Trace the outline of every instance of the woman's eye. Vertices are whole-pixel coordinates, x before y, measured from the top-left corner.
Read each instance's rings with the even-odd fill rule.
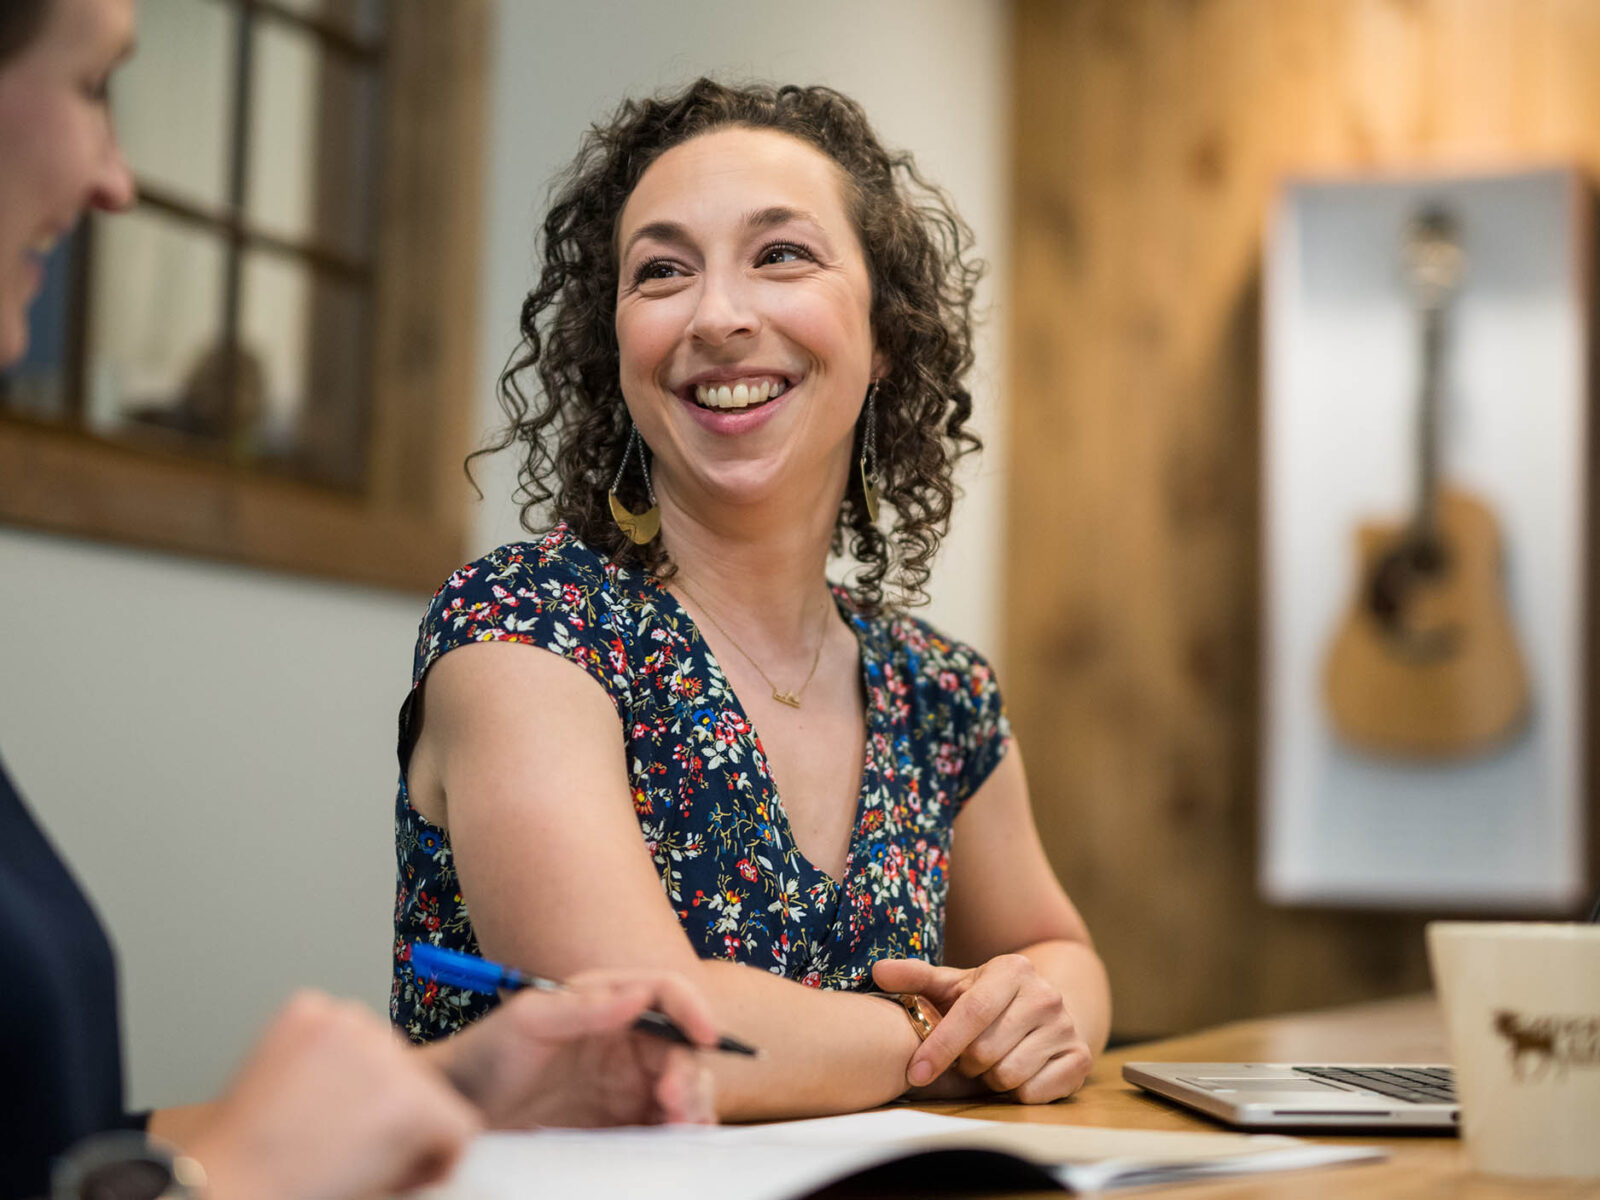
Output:
[[[670,278],[678,274],[678,269],[676,264],[670,260],[664,259],[651,259],[640,265],[634,273],[633,280],[635,285],[653,280],[657,280]]]
[[[793,243],[780,242],[771,244],[763,248],[758,257],[758,265],[771,265],[811,260],[813,256],[803,247]]]

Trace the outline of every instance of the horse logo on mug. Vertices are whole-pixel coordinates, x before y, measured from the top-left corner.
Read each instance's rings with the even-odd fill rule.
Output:
[[[1600,1016],[1530,1016],[1501,1008],[1494,1013],[1492,1029],[1506,1041],[1514,1079],[1520,1082],[1529,1082],[1542,1078],[1553,1070],[1563,1078],[1569,1069],[1600,1067]]]

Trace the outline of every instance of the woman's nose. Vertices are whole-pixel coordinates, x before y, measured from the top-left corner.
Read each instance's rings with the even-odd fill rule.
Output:
[[[88,204],[97,209],[113,212],[125,210],[132,207],[137,197],[136,187],[133,176],[119,144],[113,140],[108,147],[104,158],[94,179]]]
[[[703,284],[690,327],[692,337],[711,345],[718,345],[736,337],[752,335],[759,330],[760,322],[752,304],[749,289],[737,275],[708,271],[703,277]]]

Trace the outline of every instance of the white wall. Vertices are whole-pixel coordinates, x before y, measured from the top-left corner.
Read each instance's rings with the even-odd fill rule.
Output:
[[[262,1022],[296,983],[312,983],[377,1004],[386,1001],[392,891],[393,718],[409,682],[410,649],[424,600],[7,530],[0,537],[0,744],[11,774],[93,897],[120,951],[130,1099],[141,1106],[173,1103],[214,1091]]]
[[[393,716],[407,684],[420,599],[0,529],[0,745],[13,774],[94,897],[121,951],[131,1102],[169,1104],[214,1092],[269,1012],[296,983],[310,983],[385,1004],[392,891]],[[502,0],[492,113],[479,384],[486,427],[497,418],[490,386],[516,339],[515,315],[533,274],[532,235],[550,177],[568,160],[586,123],[605,115],[621,96],[686,81],[699,73],[833,84],[863,101],[887,141],[913,149],[928,174],[948,187],[996,269],[986,292],[1003,294],[1006,7],[1001,0],[814,0],[810,4],[716,0]],[[979,428],[992,447],[964,480],[968,493],[934,581],[930,619],[994,654],[999,644],[999,427],[994,385],[1001,350],[999,321],[991,321],[979,355]],[[517,535],[508,462],[487,471],[476,552]]]

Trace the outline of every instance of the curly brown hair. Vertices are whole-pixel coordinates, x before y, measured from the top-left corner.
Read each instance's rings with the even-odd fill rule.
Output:
[[[509,422],[497,437],[467,459],[524,444],[516,494],[524,527],[535,533],[535,518],[552,499],[554,514],[595,550],[670,578],[674,568],[659,540],[637,547],[616,528],[606,498],[629,437],[630,421],[621,393],[615,314],[619,267],[615,239],[620,212],[646,169],[667,150],[713,129],[743,127],[781,131],[817,147],[840,166],[846,202],[864,252],[872,288],[871,321],[877,347],[889,365],[876,391],[879,494],[894,511],[893,527],[886,533],[868,520],[858,486],[851,486],[837,518],[832,548],[862,564],[851,582],[858,604],[869,613],[923,602],[932,559],[947,528],[956,491],[952,476],[957,460],[981,445],[967,426],[973,401],[963,382],[973,363],[973,298],[984,264],[970,257],[972,234],[943,191],[923,178],[908,153],[885,150],[858,103],[827,87],[729,86],[703,77],[678,93],[622,103],[609,123],[590,128],[571,167],[556,182],[541,241],[542,272],[521,308],[522,343],[500,377],[499,398]],[[618,496],[636,511],[648,505],[642,474],[626,471]],[[538,395],[530,401],[520,381],[529,370],[538,375]],[[852,461],[862,453],[863,424],[858,419]]]
[[[48,0],[0,0],[0,67],[28,47],[43,25],[50,6]]]

